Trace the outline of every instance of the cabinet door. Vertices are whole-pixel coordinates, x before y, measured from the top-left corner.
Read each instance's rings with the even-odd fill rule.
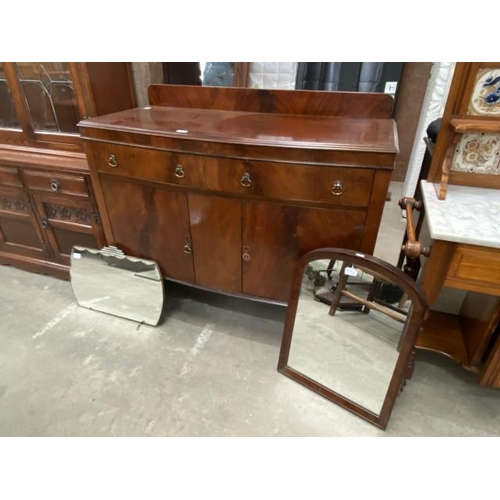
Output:
[[[104,245],[96,210],[89,201],[55,195],[33,194],[33,198],[36,204],[41,224],[45,237],[51,248],[53,259],[61,264],[70,265],[71,248],[76,245],[92,248],[100,248]]]
[[[6,252],[40,259],[44,259],[49,256],[47,247],[39,229],[33,210],[28,197],[22,189],[18,188],[0,187],[0,250]]]
[[[113,234],[113,241],[108,241],[130,255],[155,260],[159,265],[163,275],[170,278],[190,283],[195,283],[193,264],[191,239],[186,193],[134,183],[115,177],[102,175],[100,181]]]
[[[297,258],[313,249],[325,247],[347,248],[355,250],[359,248],[363,232],[366,213],[362,210],[326,209],[284,205],[262,202],[245,202],[243,212],[243,293],[280,301],[288,301],[292,278]]]
[[[219,197],[194,194],[190,193],[188,197],[194,260],[195,266],[196,284],[228,292],[241,293],[241,201]]]

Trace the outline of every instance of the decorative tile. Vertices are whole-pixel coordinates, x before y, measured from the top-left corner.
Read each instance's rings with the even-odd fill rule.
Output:
[[[478,70],[472,94],[468,112],[470,115],[481,116],[500,116],[500,69],[482,68]]]
[[[500,136],[489,134],[464,134],[458,146],[453,159],[451,167],[451,171],[474,173],[479,174],[500,175]]]

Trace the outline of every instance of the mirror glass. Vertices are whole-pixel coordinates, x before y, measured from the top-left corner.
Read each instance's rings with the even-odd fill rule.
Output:
[[[72,250],[70,271],[71,283],[76,300],[80,306],[133,320],[139,322],[155,326],[159,322],[163,306],[164,294],[163,279],[157,264],[153,261],[126,256],[121,251],[114,247],[106,247],[100,250],[75,246]]]
[[[397,268],[375,257],[341,249],[319,249],[303,257],[297,267],[288,310],[278,370],[380,427],[385,428],[396,398],[406,379],[411,377],[413,368],[412,355],[416,338],[426,309],[425,302],[414,281]]]
[[[365,269],[354,266],[342,261],[317,260],[309,263],[304,274],[298,305],[288,363],[291,367],[376,414],[380,412],[398,357],[398,347],[406,319],[407,305],[403,304],[398,308],[398,303],[403,297],[403,291],[397,286]]]

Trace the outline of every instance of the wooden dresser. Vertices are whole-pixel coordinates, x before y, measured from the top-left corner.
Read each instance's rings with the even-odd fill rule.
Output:
[[[342,247],[369,253],[373,251],[390,178],[398,148],[396,127],[392,118],[392,97],[382,94],[341,93],[163,85],[156,85],[149,88],[150,107],[130,110],[81,121],[80,126],[107,243],[116,245],[128,254],[156,260],[166,278],[222,292],[278,302],[288,301],[293,270],[297,258],[310,250],[321,247]]]
[[[74,245],[100,247],[105,243],[90,178],[89,170],[76,124],[83,118],[135,107],[129,63],[0,62],[0,265],[11,265],[30,271],[41,272],[68,279],[71,249]]]

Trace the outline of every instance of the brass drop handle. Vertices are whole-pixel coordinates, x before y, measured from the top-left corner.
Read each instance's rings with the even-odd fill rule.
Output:
[[[190,243],[188,242],[184,245],[183,249],[184,253],[189,254],[193,253],[192,252],[192,248]]]
[[[116,155],[111,154],[108,159],[108,163],[110,167],[114,168],[118,166],[118,162],[115,156]]]
[[[48,227],[48,220],[46,219],[42,219],[41,224],[44,229],[47,229]]]
[[[244,173],[241,178],[240,183],[243,187],[249,187],[252,185],[252,181],[249,173]]]
[[[250,259],[251,258],[249,252],[249,248],[248,246],[244,246],[243,248],[243,252],[244,252],[242,256],[243,260],[248,262]]]
[[[59,182],[56,180],[52,180],[51,179],[50,184],[51,191],[56,192],[59,190]]]
[[[175,170],[175,176],[179,178],[183,178],[185,177],[185,173],[182,165],[176,165]]]
[[[336,180],[338,181],[335,181],[331,190],[331,193],[336,196],[339,196],[343,194],[344,190],[342,182],[340,180]]]

